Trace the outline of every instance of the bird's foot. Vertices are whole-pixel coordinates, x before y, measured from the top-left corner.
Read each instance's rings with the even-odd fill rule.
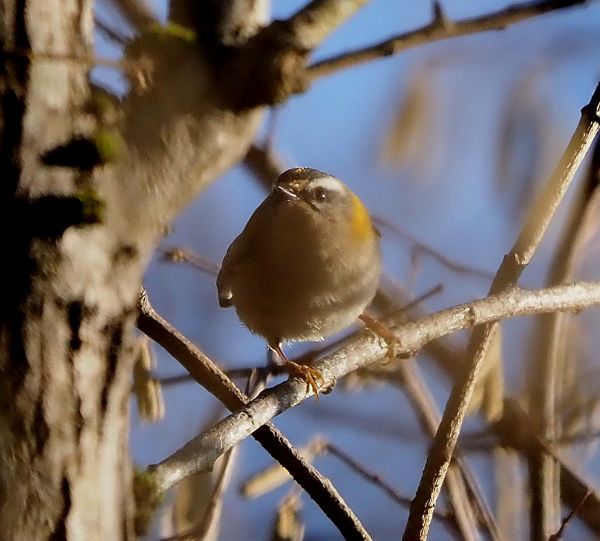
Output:
[[[386,360],[384,364],[390,364],[396,357],[396,352],[395,352],[398,341],[393,331],[377,318],[367,313],[363,313],[358,317],[364,324],[370,330],[385,341],[387,348]]]
[[[323,373],[318,369],[305,364],[299,364],[288,359],[285,366],[291,377],[295,376],[305,381],[306,385],[306,391],[307,393],[312,389],[317,400],[319,399],[319,389],[324,383]]]

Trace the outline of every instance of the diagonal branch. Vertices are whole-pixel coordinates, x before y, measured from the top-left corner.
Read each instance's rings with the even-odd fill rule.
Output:
[[[287,439],[272,424],[265,424],[252,435],[274,458],[284,466],[298,483],[316,502],[344,536],[354,539],[370,539],[360,522],[331,483],[318,472],[313,466],[303,459]],[[144,290],[140,297],[138,328],[164,348],[188,370],[194,379],[220,400],[231,412],[245,406],[247,398],[213,362],[158,314],[151,305]],[[172,465],[168,473],[163,469],[167,475],[156,476],[157,484],[161,493],[184,477],[192,473],[192,469],[185,464]]]
[[[486,501],[473,481],[474,477],[466,460],[458,454],[449,470],[445,488],[457,521],[465,539],[470,538],[464,534],[470,532],[464,527],[470,524],[476,516],[473,509],[476,508],[488,532],[490,539],[496,541],[500,539],[499,531]],[[412,358],[398,364],[397,372],[390,375],[391,382],[402,389],[411,403],[423,431],[429,439],[433,438],[440,421],[440,412],[430,391],[420,373],[417,365]],[[468,498],[471,492],[472,501]]]
[[[543,1],[525,2],[485,15],[459,21],[449,21],[443,14],[437,2],[433,21],[420,28],[391,38],[373,45],[338,55],[315,63],[308,68],[308,78],[312,81],[318,78],[340,70],[392,55],[416,46],[461,36],[494,30],[500,30],[517,23],[546,13],[589,3],[591,0],[545,0]]]
[[[579,311],[593,305],[600,304],[600,282],[581,283],[534,291],[530,291],[517,288],[473,302],[456,306],[405,324],[395,330],[399,345],[397,354],[412,356],[426,344],[431,341],[456,331],[512,317],[557,311]],[[210,469],[217,458],[276,416],[312,396],[312,390],[306,388],[305,382],[297,378],[290,379],[263,392],[254,400],[237,410],[205,433],[195,438],[152,469],[158,484],[165,490],[188,475]],[[338,379],[357,369],[385,358],[388,354],[387,345],[366,329],[347,339],[338,350],[313,364],[323,374],[323,388],[332,388]]]
[[[430,524],[433,510],[441,489],[477,379],[483,360],[496,331],[496,322],[475,329],[467,349],[467,361],[462,375],[453,388],[425,466],[404,533],[404,539],[426,539]],[[525,224],[510,253],[506,255],[491,286],[490,293],[497,293],[514,285],[532,258],[556,210],[599,129],[598,116],[600,108],[600,83],[587,106],[583,108],[579,124],[558,166],[541,195],[535,203]]]

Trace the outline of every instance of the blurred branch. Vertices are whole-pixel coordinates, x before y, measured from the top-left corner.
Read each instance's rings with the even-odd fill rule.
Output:
[[[524,2],[489,14],[459,21],[449,21],[443,13],[439,2],[434,2],[434,17],[432,22],[418,29],[398,35],[370,46],[338,55],[315,63],[307,69],[308,78],[312,81],[318,78],[346,68],[351,67],[381,58],[393,55],[410,48],[433,42],[466,35],[494,30],[500,30],[517,23],[550,12],[590,3],[595,0],[547,0],[543,1]]]
[[[516,402],[505,398],[504,414],[502,420],[493,426],[494,430],[499,436],[502,444],[516,449],[525,454],[543,452],[552,457],[561,467],[561,489],[563,502],[567,502],[571,509],[577,509],[577,513],[580,519],[598,536],[600,535],[600,495],[587,483],[585,478],[576,473],[575,469],[569,465],[552,444],[536,433],[535,428],[526,414]]]
[[[458,454],[449,469],[446,487],[450,501],[462,534],[465,539],[479,538],[476,524],[473,523],[476,517],[481,517],[491,539],[497,541],[501,539],[500,533],[490,510],[478,487],[474,482],[474,477],[466,461]],[[395,373],[390,374],[392,381],[404,391],[412,405],[422,429],[429,439],[433,438],[440,422],[440,414],[434,399],[419,372],[418,368],[412,359],[408,359],[404,362],[399,362]],[[476,505],[478,513],[473,512]]]
[[[393,487],[380,475],[370,470],[337,446],[320,436],[316,436],[305,446],[298,449],[302,456],[312,463],[315,459],[328,453],[341,461],[349,468],[384,492],[394,501],[403,507],[408,508],[410,504],[410,498],[400,493]],[[276,462],[253,475],[242,484],[240,491],[246,498],[256,498],[276,489],[289,481],[289,474]],[[455,516],[451,512],[436,510],[435,517],[443,521],[453,534],[457,533]]]
[[[325,478],[310,464],[303,459],[284,436],[271,424],[261,423],[265,426],[254,425],[253,436],[273,457],[285,467],[300,486],[312,497],[343,535],[358,539],[370,539],[360,522],[330,482]],[[159,344],[186,368],[196,381],[222,402],[231,412],[245,406],[247,398],[213,362],[157,313],[151,305],[144,290],[139,302],[138,328]],[[192,462],[173,459],[165,465],[150,467],[149,471],[154,477],[159,491],[164,492],[171,486],[190,474],[202,470],[197,468],[192,456]]]
[[[122,15],[130,26],[137,32],[139,33],[143,32],[146,28],[158,22],[157,18],[150,8],[144,0],[107,0],[113,4]]]
[[[583,506],[588,498],[592,495],[592,491],[590,489],[584,496],[581,500],[579,504],[571,510],[567,516],[563,519],[559,528],[557,532],[553,534],[549,537],[549,541],[558,541],[562,536],[566,527],[571,520]]]
[[[298,47],[307,50],[315,49],[335,29],[342,24],[368,2],[368,0],[313,0],[290,18],[287,22]]]
[[[497,324],[492,322],[474,330],[467,351],[467,362],[461,377],[454,385],[425,466],[404,533],[404,539],[425,539],[431,522],[431,515],[440,492],[483,361],[496,332]],[[510,291],[533,256],[556,210],[599,129],[598,117],[600,108],[600,83],[596,88],[589,104],[582,109],[582,115],[576,130],[559,164],[539,198],[535,203],[510,253],[505,256],[490,289],[492,294],[505,290]]]
[[[511,444],[511,447],[519,451],[523,454],[544,451],[544,446],[531,428],[533,424],[526,413],[520,408],[516,407],[511,399],[505,397],[502,409],[502,418],[497,422],[491,423],[490,428],[503,442],[513,442],[517,434],[527,440],[522,444]],[[423,351],[433,358],[438,367],[442,369],[449,381],[456,381],[460,376],[463,361],[455,345],[446,337],[430,342],[424,346]],[[584,479],[575,473],[572,467],[559,457],[550,454],[560,466],[561,474],[561,498],[564,505],[572,509],[579,504],[583,495],[590,489]],[[585,506],[579,511],[578,516],[592,532],[600,537],[600,497],[594,493],[586,502]],[[401,290],[396,287],[389,293],[389,285],[384,291],[380,288],[377,302],[383,312],[394,311],[399,304],[407,303],[408,296]],[[419,319],[424,316],[423,307],[410,309],[410,316],[414,319]],[[378,370],[378,377],[388,377],[390,374],[383,374]]]
[[[200,254],[184,248],[173,246],[159,247],[159,251],[162,252],[162,260],[174,263],[185,263],[189,264],[194,268],[210,275],[217,276],[219,269],[219,265],[208,258]]]
[[[245,367],[230,369],[223,372],[231,379],[242,378],[249,378],[253,374],[259,372],[258,377],[274,376],[288,373],[284,366],[275,365],[266,367],[262,366],[252,367]],[[161,377],[155,376],[151,379],[160,385],[167,387],[184,383],[195,381],[193,377],[188,373]]]
[[[560,437],[561,429],[558,409],[562,391],[562,382],[567,355],[567,342],[569,314],[553,313],[539,318],[537,345],[530,374],[530,415],[536,422],[536,432],[552,442]],[[574,279],[582,248],[589,231],[591,221],[597,221],[596,204],[600,194],[598,189],[600,178],[600,145],[596,142],[589,170],[571,204],[568,217],[562,227],[562,237],[551,259],[552,265],[546,281],[547,286],[570,282]],[[560,515],[560,468],[546,453],[534,454],[528,456],[531,484],[530,525],[530,539],[546,538],[559,527]]]
[[[412,356],[428,342],[455,331],[480,325],[505,318],[561,310],[580,311],[587,307],[600,303],[600,282],[582,283],[556,287],[538,291],[527,291],[516,287],[499,294],[441,311],[414,322],[406,323],[394,330],[398,340],[396,354]],[[313,395],[302,379],[295,377],[262,392],[258,397],[237,410],[205,433],[195,438],[162,462],[152,468],[157,483],[163,491],[188,475],[209,469],[217,458],[276,416]],[[389,355],[388,346],[370,331],[364,330],[346,339],[338,350],[313,363],[314,367],[320,370],[323,376],[323,389],[331,389],[338,379],[359,368],[384,359]],[[214,388],[214,383],[204,381],[200,378],[204,386]],[[174,347],[176,359],[182,355]],[[186,366],[190,371],[193,366]],[[230,405],[231,400],[225,396]],[[148,336],[154,337],[151,331]]]
[[[399,226],[382,217],[374,216],[373,221],[378,226],[389,230],[402,237],[412,244],[415,249],[428,255],[450,270],[459,274],[465,274],[475,276],[487,280],[492,280],[494,275],[483,270],[471,267],[455,261],[428,245],[419,240],[414,236]]]
[[[255,144],[251,145],[243,162],[244,164],[267,191],[271,191],[273,183],[277,178],[285,169],[285,165],[282,161],[275,153],[272,148]]]
[[[400,505],[406,508],[410,506],[411,498],[400,493],[393,487],[380,475],[368,469],[340,448],[328,441],[319,441],[322,448],[322,453],[329,453],[334,456],[342,462],[349,468],[371,483],[379,488],[389,496],[393,500]],[[454,522],[447,512],[437,514],[437,516],[444,521],[449,521],[453,524]]]
[[[227,71],[236,73],[237,78],[224,81],[223,91],[225,96],[229,97],[229,104],[232,109],[239,111],[258,106],[283,103],[292,95],[306,90],[308,86],[306,67],[309,55],[330,34],[368,1],[366,0],[313,0],[286,20],[275,21],[258,32],[256,36],[237,48],[228,60]]]

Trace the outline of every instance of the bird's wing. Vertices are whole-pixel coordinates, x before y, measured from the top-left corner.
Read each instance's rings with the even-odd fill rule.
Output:
[[[233,303],[233,294],[231,288],[231,282],[234,275],[240,265],[248,254],[248,250],[244,243],[243,233],[235,239],[229,247],[222,262],[221,268],[218,274],[216,282],[220,307],[230,307]]]
[[[230,245],[223,260],[217,279],[217,287],[220,307],[230,307],[233,303],[232,280],[236,273],[240,271],[243,267],[244,263],[256,253],[257,247],[260,243],[265,241],[265,232],[270,226],[273,207],[269,203],[268,197],[255,211],[249,220],[244,229],[236,239]]]

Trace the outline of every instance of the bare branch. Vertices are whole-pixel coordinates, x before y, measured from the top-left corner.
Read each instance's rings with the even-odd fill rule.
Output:
[[[492,323],[475,329],[467,349],[467,362],[462,376],[454,385],[425,466],[404,534],[404,539],[426,539],[432,513],[439,495],[484,358],[496,331],[496,324]],[[598,116],[600,105],[600,83],[587,106],[583,108],[579,124],[558,166],[538,200],[534,204],[529,216],[510,253],[505,256],[490,289],[490,293],[497,293],[515,284],[535,252],[556,210],[599,129]]]
[[[272,149],[264,146],[253,144],[249,149],[247,154],[244,160],[244,164],[251,172],[259,182],[266,190],[270,190],[275,179],[283,172],[286,167],[280,158],[274,153]]]
[[[195,380],[215,396],[231,411],[241,408],[245,405],[247,398],[213,362],[166,321],[158,315],[151,305],[145,292],[141,292],[139,309],[138,328],[164,348],[188,370]],[[302,458],[287,439],[270,423],[257,429],[253,436],[273,457],[285,467],[300,486],[312,497],[343,535],[358,539],[370,539],[360,522],[330,482],[325,478],[310,464]],[[162,492],[193,471],[184,462],[177,466],[172,463],[169,472],[165,466],[158,475],[154,467],[157,485]]]
[[[447,256],[421,241],[413,235],[399,226],[382,217],[374,216],[373,220],[377,226],[387,229],[405,239],[412,244],[415,250],[425,253],[450,270],[456,273],[475,276],[479,278],[493,280],[493,275],[486,271],[468,266],[453,260]]]
[[[239,112],[253,107],[283,103],[293,94],[305,91],[307,87],[306,67],[309,54],[331,33],[349,17],[357,11],[368,0],[314,0],[286,20],[278,20],[265,27],[252,38],[236,49],[228,61],[227,72],[235,73],[236,77],[224,82],[222,89],[230,107]]]
[[[454,22],[448,21],[438,8],[434,13],[432,22],[418,29],[398,35],[379,43],[370,46],[345,53],[317,62],[308,68],[308,78],[312,81],[319,77],[350,67],[393,55],[410,48],[425,44],[461,36],[495,30],[500,30],[517,23],[546,13],[589,3],[591,0],[546,0],[521,3],[483,16]]]
[[[586,493],[577,506],[573,508],[569,514],[562,520],[560,527],[557,532],[550,536],[549,541],[558,541],[562,536],[566,527],[570,521],[577,513],[583,506],[588,498],[593,494],[591,490]]]
[[[473,523],[475,515],[473,507],[476,506],[479,514],[482,518],[491,538],[496,541],[500,539],[499,531],[489,508],[478,487],[474,482],[474,477],[466,461],[459,454],[449,469],[446,487],[447,493],[459,526],[464,538],[473,538],[472,532],[477,530]],[[433,397],[420,374],[417,366],[411,358],[404,362],[398,363],[397,373],[391,375],[392,381],[403,389],[412,405],[422,429],[429,439],[433,438],[440,421],[440,413]]]
[[[505,398],[502,418],[497,422],[492,423],[490,428],[505,444],[522,452],[547,453],[560,465],[561,495],[562,503],[572,509],[578,505],[582,497],[590,488],[583,477],[577,474],[573,467],[559,456],[548,452],[539,437],[535,435],[534,425],[526,413],[509,398]],[[461,375],[462,359],[458,352],[459,347],[453,345],[447,336],[424,345],[423,352],[429,355],[443,371],[450,381],[456,381]],[[593,533],[600,536],[600,497],[595,492],[586,502],[577,515]],[[400,289],[395,286],[392,292],[379,290],[377,303],[383,312],[395,311],[399,305],[406,303],[410,297]],[[424,314],[423,307],[414,307],[409,311],[413,319],[420,319]],[[388,378],[389,374],[377,370],[375,376]],[[527,440],[515,445],[514,440],[518,436]]]
[[[393,500],[404,507],[409,507],[411,500],[410,498],[400,493],[393,487],[380,475],[370,470],[356,460],[340,448],[328,441],[323,441],[322,445],[324,448],[323,452],[329,453],[337,458],[347,466],[365,479],[379,488],[389,496]],[[435,516],[447,526],[456,527],[455,519],[450,512],[436,510]]]
[[[412,356],[428,342],[455,331],[496,321],[504,318],[556,311],[580,311],[587,307],[600,303],[600,282],[581,283],[556,287],[538,291],[529,291],[517,288],[470,303],[443,310],[414,322],[406,323],[395,330],[398,341],[397,354]],[[263,392],[254,400],[237,410],[211,429],[190,441],[182,448],[153,468],[158,485],[166,489],[190,474],[210,469],[217,458],[276,416],[313,395],[302,379],[294,377]],[[385,358],[388,354],[388,346],[370,331],[364,330],[348,338],[338,350],[312,364],[323,374],[323,389],[332,388],[338,379],[357,369]]]
[[[197,270],[215,277],[217,276],[219,269],[219,265],[208,258],[202,255],[187,249],[175,246],[165,246],[158,249],[162,252],[162,259],[169,262],[178,263],[187,263]]]
[[[342,24],[358,10],[366,4],[369,0],[312,0],[309,4],[295,14],[287,21],[294,36],[297,46],[306,50],[313,50],[335,29]]]

